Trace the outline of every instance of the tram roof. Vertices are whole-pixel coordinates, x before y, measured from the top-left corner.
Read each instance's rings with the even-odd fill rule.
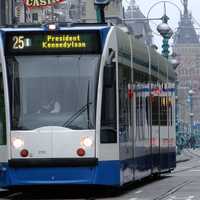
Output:
[[[60,28],[56,29],[57,30],[101,30],[110,28],[111,27],[106,24],[95,24],[89,23],[91,24],[81,24],[77,23],[79,24],[65,24],[65,26],[62,24],[54,24]],[[48,31],[48,25],[53,25],[51,24],[36,25],[26,24],[21,24],[17,25],[12,25],[4,26],[0,27],[0,30],[3,31],[7,32],[18,31]]]

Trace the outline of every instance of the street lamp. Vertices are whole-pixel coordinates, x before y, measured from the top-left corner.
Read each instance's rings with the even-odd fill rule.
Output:
[[[168,59],[169,55],[169,45],[168,43],[170,38],[172,37],[173,33],[172,29],[169,27],[168,22],[169,18],[166,14],[166,3],[176,7],[179,11],[181,15],[182,12],[181,9],[174,3],[170,1],[166,1],[168,0],[164,1],[161,1],[157,2],[151,6],[151,7],[148,12],[147,17],[148,19],[149,17],[149,15],[152,9],[157,5],[161,3],[165,4],[164,5],[164,14],[161,19],[162,21],[162,23],[157,26],[157,30],[163,38],[163,42],[162,49],[163,47],[162,54],[162,55]]]
[[[178,124],[178,80],[176,75],[175,88],[175,110],[176,124]],[[172,53],[170,61],[172,65],[174,70],[176,70],[176,69],[180,63],[176,58],[176,54],[174,53]]]
[[[169,43],[168,45],[169,40],[172,36],[173,35],[173,31],[172,30],[168,24],[169,17],[166,14],[166,3],[171,4],[171,5],[176,7],[179,11],[181,15],[182,12],[181,9],[174,3],[170,1],[164,0],[166,1],[160,1],[153,4],[148,11],[147,16],[146,18],[139,18],[123,19],[123,21],[139,21],[137,22],[143,21],[158,20],[162,20],[162,23],[157,26],[157,30],[163,38],[163,42],[162,49],[163,47],[162,54],[162,55],[168,59],[169,55]],[[150,18],[149,16],[152,9],[160,3],[163,3],[164,5],[164,13],[162,17],[160,18]],[[98,0],[101,1],[105,1],[103,0]]]
[[[163,48],[162,52],[163,56],[167,58],[168,60],[169,54],[169,46],[168,42],[171,37],[172,37],[173,33],[172,29],[169,26],[167,22],[168,22],[169,18],[166,14],[165,12],[163,16],[161,19],[162,19],[162,23],[158,25],[157,30],[163,38],[163,43],[162,48]],[[166,13],[166,9],[165,7],[165,11]]]
[[[190,112],[189,114],[190,118],[190,133],[191,141],[190,139],[191,143],[191,147],[193,147],[194,149],[195,145],[195,140],[193,132],[193,119],[194,115],[193,110],[193,96],[195,93],[192,89],[191,87],[190,90],[188,92],[189,98]]]
[[[177,74],[176,73],[175,89],[175,121],[176,127],[175,125],[176,130],[177,146],[178,149],[177,150],[179,154],[184,146],[185,141],[186,141],[183,135],[183,132],[181,130],[181,126],[179,116],[178,98],[178,83],[179,83],[177,78]],[[176,56],[178,56],[174,53],[172,53],[170,60],[171,63],[175,71],[176,69],[180,63],[177,59]]]

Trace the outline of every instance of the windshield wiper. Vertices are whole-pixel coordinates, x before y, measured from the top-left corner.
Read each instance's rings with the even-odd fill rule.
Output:
[[[90,104],[93,104],[90,101],[90,80],[88,80],[88,86],[87,90],[86,103],[87,101],[86,105],[85,105],[79,110],[74,114],[65,122],[63,126],[66,127],[67,127],[72,124],[72,122],[76,120],[83,112],[87,110],[87,122],[88,130],[91,126],[90,119]]]
[[[88,110],[89,105],[93,104],[91,103],[93,102],[88,102],[87,104],[82,107],[68,119],[63,125],[63,127],[67,127],[78,118],[81,114],[87,110]]]

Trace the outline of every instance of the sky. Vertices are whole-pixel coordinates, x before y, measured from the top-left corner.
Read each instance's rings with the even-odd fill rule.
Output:
[[[164,5],[163,0],[135,0],[140,9],[146,17],[148,12],[149,12],[149,14],[148,18],[159,18],[163,16],[164,10]],[[166,4],[166,13],[169,18],[170,18],[168,22],[169,25],[172,29],[174,33],[178,27],[178,23],[180,19],[180,11],[181,9],[183,13],[183,6],[181,2],[181,0],[165,0]],[[194,25],[198,33],[200,34],[200,0],[188,0],[188,8],[189,12],[191,12],[193,17],[195,21]],[[160,50],[162,43],[162,39],[159,35],[156,29],[157,25],[161,23],[161,21],[153,20],[150,23],[152,30],[153,28],[154,42],[159,48]],[[130,0],[123,0],[125,6],[127,6]],[[172,3],[177,5],[177,8],[176,6],[169,3],[167,2],[172,2]],[[172,45],[173,41],[174,40],[170,40],[170,45]]]

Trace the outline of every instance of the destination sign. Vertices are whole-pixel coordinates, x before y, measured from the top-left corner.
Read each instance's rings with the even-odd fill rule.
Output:
[[[8,54],[53,54],[57,53],[66,54],[93,54],[100,53],[101,49],[100,39],[99,32],[97,31],[59,31],[57,32],[11,32],[7,33],[6,38],[6,47]]]

